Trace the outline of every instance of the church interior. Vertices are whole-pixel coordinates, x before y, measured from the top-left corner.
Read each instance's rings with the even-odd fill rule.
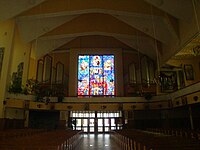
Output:
[[[42,149],[57,150],[86,150],[90,149],[117,150],[181,150],[188,149],[195,150],[200,148],[200,0],[194,0],[83,0],[0,0],[0,122],[0,149],[5,150],[31,149],[36,150]]]

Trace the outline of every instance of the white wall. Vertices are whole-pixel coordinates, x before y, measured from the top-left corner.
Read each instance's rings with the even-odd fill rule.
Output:
[[[11,66],[10,75],[12,75],[12,73],[17,71],[17,69],[18,65],[22,62],[24,62],[23,74],[22,83],[24,86],[28,77],[28,71],[30,55],[31,49],[31,45],[30,43],[26,43],[23,41],[22,40],[17,27],[16,26],[16,30],[14,38],[13,47],[13,54]]]
[[[0,93],[0,103],[0,118],[2,117],[3,119],[4,115],[4,112],[3,101],[5,98],[6,92],[7,94],[9,83],[10,85],[11,77],[12,73],[17,71],[17,65],[18,67],[19,63],[24,62],[24,70],[23,74],[22,83],[25,84],[27,79],[29,63],[30,45],[29,43],[25,43],[22,41],[17,28],[14,20],[6,20],[8,21],[0,22],[0,47],[4,47],[5,49],[3,61],[2,71],[0,81],[1,88]]]
[[[13,20],[6,20],[8,21],[0,22],[0,47],[4,47],[5,48],[3,62],[1,75],[0,80],[1,89],[0,92],[0,118],[3,118],[4,116],[3,100],[4,100],[6,92],[8,87],[7,88],[7,83],[8,83],[10,79],[9,78],[9,70],[11,65],[10,60],[11,55],[12,57],[12,50],[13,40],[15,29],[15,24]]]

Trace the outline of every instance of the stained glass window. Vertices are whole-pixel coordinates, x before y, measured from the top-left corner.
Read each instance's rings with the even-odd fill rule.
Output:
[[[86,96],[100,95],[110,96],[115,95],[115,80],[114,75],[115,77],[114,68],[114,55],[79,55],[78,60],[78,94],[79,96],[82,95]]]

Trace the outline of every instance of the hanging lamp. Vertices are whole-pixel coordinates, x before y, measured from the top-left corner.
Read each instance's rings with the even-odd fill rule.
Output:
[[[155,24],[154,19],[155,21],[153,13],[153,8],[151,4],[151,17],[152,21],[153,33],[154,41],[156,56],[156,60],[157,64],[156,62],[157,66],[157,75],[158,76],[154,77],[154,81],[157,86],[160,86],[161,85],[160,80],[160,64],[159,53],[157,45],[156,34]]]

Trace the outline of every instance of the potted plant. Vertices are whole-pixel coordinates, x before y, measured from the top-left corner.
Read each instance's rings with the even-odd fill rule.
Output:
[[[14,75],[12,76],[14,76],[9,86],[8,92],[11,93],[18,94],[16,93],[21,93],[22,91],[22,86],[21,88],[22,84],[21,86],[22,80],[21,78],[16,75],[18,74],[13,73]]]

